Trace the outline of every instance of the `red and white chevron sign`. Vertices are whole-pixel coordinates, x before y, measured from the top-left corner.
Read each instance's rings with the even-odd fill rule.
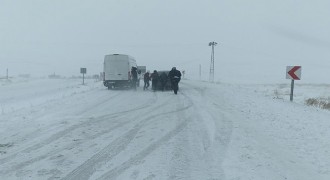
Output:
[[[299,80],[301,79],[301,66],[287,66],[286,71],[286,79]]]

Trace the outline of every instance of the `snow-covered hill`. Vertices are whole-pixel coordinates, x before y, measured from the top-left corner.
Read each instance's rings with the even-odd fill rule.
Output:
[[[222,84],[210,84],[206,82],[183,80],[180,85],[180,91],[177,96],[170,92],[161,92],[121,90],[108,91],[100,82],[89,81],[86,85],[82,85],[80,80],[59,79],[55,80],[39,79],[0,83],[0,103],[2,111],[0,117],[0,179],[154,179],[224,179],[233,180],[244,179],[263,180],[267,179],[274,180],[291,179],[295,180],[330,179],[330,132],[329,111],[306,106],[300,101],[291,103],[284,98],[274,98],[272,89],[265,85],[253,86]],[[300,89],[297,97],[301,97],[304,91]]]

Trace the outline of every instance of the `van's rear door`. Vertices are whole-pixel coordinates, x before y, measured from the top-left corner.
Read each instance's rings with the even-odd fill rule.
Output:
[[[113,55],[105,61],[105,69],[108,71],[105,71],[106,75],[105,73],[106,80],[128,80],[128,71],[129,73],[128,66],[128,62],[127,57],[119,55]]]

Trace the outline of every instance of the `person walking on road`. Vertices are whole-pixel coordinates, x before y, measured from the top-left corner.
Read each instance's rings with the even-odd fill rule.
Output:
[[[173,67],[171,71],[169,73],[169,75],[168,75],[171,81],[171,85],[175,95],[176,94],[177,94],[178,89],[179,89],[178,83],[180,82],[181,78],[181,72],[176,69],[176,67]]]
[[[150,85],[149,80],[150,82],[150,74],[148,70],[144,75],[144,89],[143,87],[144,90],[148,89],[148,88]]]
[[[137,86],[137,82],[138,76],[137,71],[137,67],[132,67],[131,69],[132,81],[132,85],[133,89],[135,89],[136,91]]]
[[[155,92],[157,90],[157,86],[159,78],[159,77],[158,73],[155,69],[151,76],[152,82],[152,88]]]

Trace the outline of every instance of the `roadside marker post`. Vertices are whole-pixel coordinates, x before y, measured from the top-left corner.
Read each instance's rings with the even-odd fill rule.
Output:
[[[300,80],[301,78],[301,68],[302,70],[301,66],[287,66],[286,69],[286,79],[291,79],[291,87],[290,100],[292,103],[293,99],[294,84],[294,80]]]

